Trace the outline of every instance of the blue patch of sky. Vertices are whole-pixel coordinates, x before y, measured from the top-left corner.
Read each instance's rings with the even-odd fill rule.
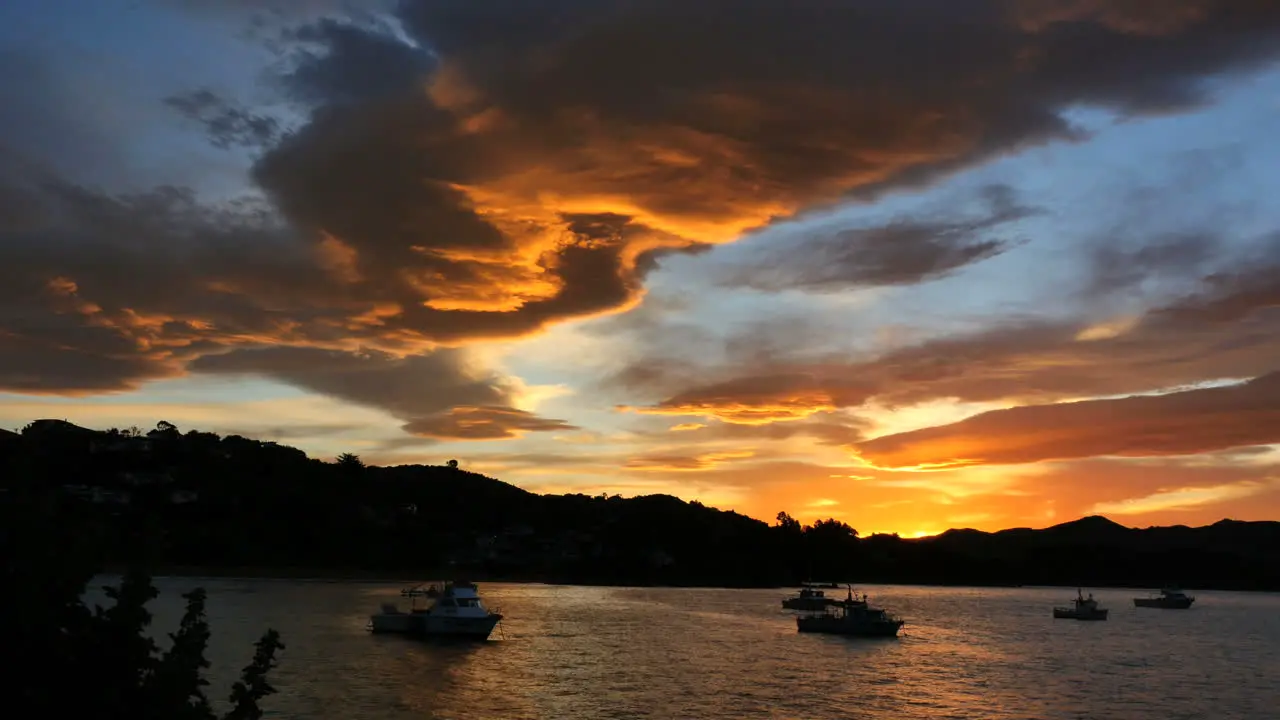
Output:
[[[52,126],[52,132],[33,127],[26,148],[66,177],[115,192],[141,190],[160,184],[188,185],[216,199],[244,193],[250,154],[240,150],[225,151],[212,148],[194,123],[184,122],[163,101],[167,96],[208,87],[237,100],[250,96],[268,58],[265,50],[232,33],[214,32],[194,15],[133,0],[101,0],[73,3],[45,0],[15,0],[0,7],[0,43],[31,57],[39,66],[45,81],[54,86],[31,91],[32,108]]]
[[[734,265],[759,257],[758,251],[810,235],[916,215],[975,196],[982,186],[1000,182],[1015,188],[1021,203],[1046,210],[992,234],[1026,241],[1002,255],[965,268],[941,280],[872,293],[857,289],[831,294],[771,293],[714,288],[692,310],[705,327],[723,330],[769,313],[839,314],[851,334],[887,324],[905,324],[950,334],[961,324],[1030,316],[1064,319],[1080,314],[1088,298],[1082,293],[1093,270],[1091,248],[1099,242],[1139,247],[1163,234],[1192,230],[1222,233],[1225,253],[1234,257],[1260,235],[1280,229],[1280,207],[1269,201],[1280,184],[1280,145],[1274,134],[1280,115],[1280,73],[1271,72],[1220,90],[1215,104],[1188,114],[1126,119],[1095,109],[1070,110],[1067,118],[1091,135],[1085,142],[1059,142],[1010,156],[955,176],[924,192],[890,195],[872,205],[858,204],[779,224],[701,256],[672,257],[650,278],[650,292],[683,291],[716,275],[716,265]]]
[[[272,381],[240,377],[213,378],[206,376],[192,376],[183,378],[149,382],[135,392],[79,397],[39,397],[38,402],[52,406],[115,406],[217,403],[226,404],[294,399],[310,396],[312,393]],[[33,397],[14,394],[0,393],[0,404],[33,402]]]

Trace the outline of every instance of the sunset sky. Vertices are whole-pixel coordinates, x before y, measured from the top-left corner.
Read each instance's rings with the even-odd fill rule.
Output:
[[[1280,3],[1268,0],[208,0],[8,0],[0,5],[0,400],[0,428],[50,416],[92,427],[174,425],[281,441],[323,458],[350,451],[377,465],[447,461],[541,492],[668,493],[769,520],[782,509],[804,521],[835,516],[862,531],[923,535],[954,527],[1041,527],[1095,513],[1130,526],[1280,518]]]

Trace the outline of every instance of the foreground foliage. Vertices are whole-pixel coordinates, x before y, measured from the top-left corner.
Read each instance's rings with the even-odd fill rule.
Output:
[[[56,505],[47,495],[20,486],[3,495],[0,531],[5,590],[0,611],[0,655],[4,660],[8,703],[25,711],[22,717],[83,717],[140,720],[255,720],[263,715],[259,702],[276,691],[266,679],[276,662],[276,653],[284,647],[276,630],[268,630],[256,644],[256,653],[230,691],[228,711],[219,717],[209,700],[204,672],[210,664],[205,655],[211,634],[205,613],[206,592],[198,587],[184,595],[187,607],[176,631],[168,634],[170,644],[163,652],[148,632],[153,617],[146,605],[159,594],[146,573],[126,573],[118,585],[104,588],[111,605],[88,607],[83,598],[98,568],[93,535],[60,526]]]

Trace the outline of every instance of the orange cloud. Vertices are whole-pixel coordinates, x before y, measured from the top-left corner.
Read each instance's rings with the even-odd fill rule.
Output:
[[[856,386],[843,386],[837,381],[829,382],[810,374],[795,373],[754,377],[712,385],[672,397],[655,406],[647,407],[624,406],[619,409],[649,414],[708,417],[735,424],[758,425],[803,419],[818,413],[830,413],[844,406],[860,404],[866,397],[865,390]]]
[[[320,241],[316,246],[319,265],[332,274],[337,281],[346,284],[358,283],[363,279],[358,267],[358,255],[354,248],[345,243],[341,239],[322,232]]]
[[[1100,456],[1143,457],[1198,454],[1239,447],[1280,443],[1280,373],[1273,373],[1239,385],[1185,391],[1159,395],[1021,407],[986,412],[957,423],[885,436],[857,443],[853,448],[865,461],[882,468],[943,468],[985,464],[1012,464]]]
[[[526,432],[539,432],[578,429],[562,420],[542,418],[529,412],[508,407],[478,407],[456,406],[439,415],[417,418],[406,424],[404,429],[411,434],[439,439],[480,440],[504,439],[518,437]]]
[[[717,467],[725,463],[745,460],[755,456],[755,452],[747,450],[707,452],[695,454],[657,453],[631,458],[625,462],[625,468],[648,471],[702,471]]]

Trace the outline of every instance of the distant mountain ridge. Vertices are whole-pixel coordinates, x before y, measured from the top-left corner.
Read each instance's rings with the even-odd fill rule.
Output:
[[[1205,526],[1189,526],[1185,525],[1134,527],[1126,526],[1103,516],[1093,515],[1039,529],[1021,527],[990,531],[970,529],[952,529],[938,535],[919,539],[923,541],[936,541],[961,542],[966,539],[989,538],[995,541],[1010,539],[1022,540],[1031,537],[1070,539],[1096,542],[1122,540],[1139,541],[1156,539],[1160,542],[1172,541],[1176,538],[1187,539],[1198,536],[1213,536],[1225,539],[1239,538],[1239,532],[1280,532],[1280,521],[1242,521],[1223,519]]]
[[[1172,583],[1198,588],[1280,590],[1280,522],[1221,521],[1204,527],[1129,528],[1098,515],[1041,529],[1015,528],[991,532],[960,528],[916,540],[880,534],[860,538],[844,523],[829,519],[806,527],[780,512],[777,525],[665,495],[633,497],[535,494],[507,483],[451,466],[366,467],[354,455],[323,463],[288,445],[195,431],[182,432],[164,421],[151,431],[96,431],[59,420],[38,420],[17,433],[0,432],[1,497],[19,519],[34,496],[50,499],[54,522],[82,530],[107,564],[142,558],[154,566],[309,575],[465,574],[478,579],[536,580],[585,584],[778,586],[815,578],[854,582],[980,585],[1158,586]]]
[[[1069,539],[1079,541],[1112,543],[1116,542],[1152,545],[1197,543],[1208,539],[1227,543],[1270,539],[1280,535],[1280,521],[1243,521],[1223,519],[1206,526],[1151,526],[1143,528],[1126,526],[1100,515],[1092,515],[1040,529],[1022,527],[990,531],[962,528],[948,530],[938,535],[917,539],[922,542],[941,542],[955,544],[970,542],[981,542],[985,538],[992,542],[1011,541],[1023,542],[1030,538],[1042,538]]]

